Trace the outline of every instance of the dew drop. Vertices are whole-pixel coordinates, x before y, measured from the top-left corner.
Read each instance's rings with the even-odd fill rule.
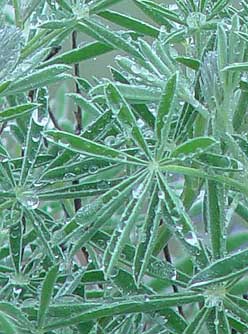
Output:
[[[165,195],[163,191],[158,191],[158,198],[164,200],[165,199]]]
[[[199,243],[195,233],[191,231],[189,232],[185,235],[185,241],[189,244],[193,246],[199,247]]]
[[[140,66],[136,64],[133,64],[131,67],[131,71],[135,74],[140,74],[142,70]]]
[[[105,138],[104,141],[105,145],[110,146],[111,146],[115,145],[116,141],[116,138],[113,136],[109,136]]]
[[[140,184],[136,186],[135,187],[132,191],[132,195],[134,199],[138,199],[140,197],[144,186],[142,182],[141,184]]]

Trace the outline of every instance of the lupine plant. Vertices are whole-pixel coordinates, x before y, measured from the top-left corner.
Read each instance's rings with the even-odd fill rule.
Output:
[[[0,334],[19,334],[221,334],[248,333],[248,251],[247,247],[248,235],[248,76],[248,2],[223,0],[176,0],[172,2],[149,0],[37,0],[0,0],[0,6],[0,234]],[[96,74],[94,64],[101,64],[104,53],[109,55],[108,77],[104,78]],[[90,65],[90,76],[85,77],[85,68]]]

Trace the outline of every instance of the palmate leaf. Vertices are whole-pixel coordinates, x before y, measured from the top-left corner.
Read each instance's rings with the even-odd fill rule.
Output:
[[[154,18],[155,14],[159,14],[160,18],[161,16],[163,17],[170,22],[175,22],[183,25],[187,25],[186,24],[183,20],[182,21],[176,13],[155,3],[151,1],[145,0],[146,1],[135,0],[136,3],[146,14],[151,13],[152,18]],[[167,22],[168,21],[165,21],[165,27]]]
[[[116,179],[105,179],[98,181],[94,181],[77,185],[72,185],[65,187],[56,188],[52,190],[38,193],[39,199],[48,201],[53,200],[72,198],[79,198],[99,195],[105,192],[116,185],[120,183],[123,179],[124,178],[118,178]]]
[[[191,284],[192,287],[198,287],[207,286],[219,282],[227,281],[231,279],[239,276],[243,273],[247,271],[247,260],[248,252],[245,248],[245,250],[235,253],[224,258],[216,261],[207,267],[200,273],[196,274],[192,279]],[[230,268],[233,270],[230,272]]]
[[[93,1],[90,5],[90,11],[95,14],[101,12],[101,11],[106,9],[111,6],[118,3],[119,2],[123,0],[95,0],[97,1]]]
[[[0,33],[0,38],[1,42],[0,46],[1,50],[0,69],[0,81],[5,80],[6,80],[6,76],[10,75],[18,61],[20,54],[21,48],[22,34],[20,30],[14,27],[8,26],[1,26]]]
[[[61,131],[50,130],[45,132],[48,139],[54,142],[58,145],[62,147],[82,154],[86,154],[90,156],[103,158],[104,160],[108,160],[116,162],[128,163],[132,164],[145,165],[145,161],[133,156],[131,156],[122,151],[119,151],[114,149],[95,142],[89,140],[85,138],[80,137]]]
[[[3,110],[0,113],[0,122],[4,122],[23,116],[25,113],[30,112],[37,108],[38,106],[38,104],[30,103],[28,104],[26,104],[20,105]]]
[[[144,170],[128,178],[108,191],[104,194],[94,203],[89,207],[82,207],[62,231],[61,236],[63,241],[67,240],[72,237],[80,234],[80,238],[74,245],[71,250],[71,254],[75,254],[85,242],[88,242],[91,238],[107,221],[113,214],[117,208],[118,208],[123,204],[123,200],[129,195],[136,183],[141,182],[145,175]],[[100,205],[102,210],[98,210]],[[82,225],[82,221],[85,221],[84,225]]]
[[[122,50],[138,58],[141,58],[141,55],[134,46],[119,35],[107,29],[102,25],[98,23],[95,21],[91,21],[84,19],[85,23],[78,23],[78,29],[81,31],[86,33],[95,38],[100,42],[102,42],[106,44],[115,49],[117,49]]]
[[[196,314],[196,315],[192,322],[187,326],[183,333],[184,334],[196,334],[200,332],[203,325],[211,310],[210,308],[204,307]]]
[[[133,197],[127,206],[121,217],[120,222],[117,226],[113,233],[103,258],[104,270],[107,276],[111,275],[120,255],[121,252],[133,227],[134,222],[138,212],[143,204],[144,198],[149,190],[151,185],[151,181],[154,175],[148,175],[137,187],[133,192]]]
[[[12,323],[10,319],[8,319],[8,318],[4,313],[0,312],[0,327],[2,331],[3,329],[6,334],[17,334],[17,330],[15,326]]]
[[[145,154],[147,158],[151,158],[151,154],[150,150],[142,133],[138,126],[134,115],[131,109],[128,105],[125,100],[121,95],[119,91],[113,85],[109,84],[110,85],[106,86],[105,92],[109,105],[112,110],[116,114],[121,126],[123,127],[127,134],[131,136],[135,142]]]
[[[161,96],[161,87],[145,87],[142,85],[130,85],[118,83],[116,85],[121,93],[130,103],[134,104],[153,103],[159,101]],[[186,102],[193,106],[195,110],[197,110],[203,117],[207,119],[209,118],[209,114],[205,107],[201,103],[191,96],[183,91],[179,90],[180,94],[180,98],[181,98]],[[100,97],[103,96],[105,84],[100,84],[93,88],[92,88],[90,92],[92,96]]]
[[[23,236],[23,228],[21,220],[21,217],[19,217],[19,220],[12,225],[11,225],[10,229],[9,240],[11,257],[17,274],[20,272],[21,265]]]
[[[24,78],[20,79],[15,82],[11,83],[6,90],[3,91],[0,95],[1,96],[7,96],[18,93],[25,92],[30,91],[28,90],[39,88],[49,84],[53,83],[57,80],[62,79],[67,77],[65,76],[61,76],[61,74],[71,69],[69,68],[71,67],[64,65],[54,65],[37,71],[24,77]]]
[[[93,58],[100,55],[107,53],[113,50],[114,49],[110,46],[103,43],[97,42],[93,42],[88,44],[81,48],[79,48],[75,50],[71,50],[57,56],[43,63],[42,66],[43,67],[53,64],[64,64],[69,65],[81,62],[82,61]]]
[[[224,215],[224,200],[225,196],[223,187],[220,185],[218,185],[214,182],[209,180],[207,183],[207,201],[206,214],[208,222],[208,231],[210,235],[212,250],[213,258],[218,259],[224,256],[225,250],[225,238],[222,237],[226,234],[225,228]]]
[[[158,190],[156,186],[153,190],[148,209],[145,221],[141,229],[141,240],[138,242],[134,259],[134,264],[133,266],[134,274],[137,284],[139,285],[148,265],[151,256],[155,245],[155,240],[157,236],[160,219],[160,213],[159,215],[160,210],[159,203]]]
[[[210,148],[215,144],[217,143],[215,139],[210,137],[195,137],[197,138],[190,139],[185,142],[184,143],[179,145],[173,150],[172,151],[170,156],[173,157],[179,157],[180,155],[184,155],[186,156],[194,153],[199,154],[206,150]]]
[[[165,86],[164,92],[161,98],[157,113],[155,133],[157,139],[156,143],[156,147],[158,151],[158,157],[159,159],[163,150],[164,152],[164,146],[168,139],[173,115],[174,111],[174,105],[176,96],[176,92],[178,84],[178,74],[175,74],[168,80]]]
[[[160,190],[161,191],[160,196],[162,200],[162,211],[166,221],[169,227],[183,244],[190,254],[195,257],[196,262],[200,267],[204,267],[208,262],[208,258],[205,250],[203,246],[198,239],[190,218],[186,212],[180,200],[167,183],[165,179],[161,173],[157,176]]]
[[[134,31],[143,35],[147,35],[153,37],[157,37],[159,33],[159,29],[143,21],[138,20],[129,16],[121,14],[117,12],[106,10],[105,11],[101,11],[98,15],[110,21],[126,28]]]
[[[239,5],[226,0],[176,0],[166,4],[148,0],[134,0],[120,12],[125,3],[118,0],[71,1],[67,0],[16,1],[1,1],[0,96],[1,141],[0,146],[0,332],[27,334],[40,333],[159,334],[171,333],[182,334],[216,334],[247,333],[247,264],[246,229],[248,218],[247,199],[248,191],[247,176],[248,158],[246,100],[248,88],[246,77],[247,30],[246,23],[248,8],[245,0]],[[105,72],[100,55],[111,57],[117,53],[116,68],[110,67],[112,79],[99,76],[97,66],[91,66],[89,81],[86,61],[92,59]],[[147,23],[142,20],[134,5],[153,21]],[[74,85],[57,86],[64,79],[73,79]],[[82,114],[82,124],[72,124],[80,120]]]
[[[237,191],[240,191],[241,193],[248,194],[248,190],[246,184],[242,184],[242,183],[232,178],[226,176],[218,175],[214,175],[208,174],[205,172],[199,169],[188,167],[176,165],[164,165],[160,167],[162,171],[166,171],[172,173],[186,175],[193,177],[198,177],[200,178],[212,180],[221,183],[223,183],[233,188]]]
[[[194,293],[187,293],[183,294],[176,294],[165,296],[159,298],[153,297],[146,301],[135,300],[134,298],[127,301],[122,301],[110,303],[102,306],[101,304],[87,311],[81,313],[80,315],[72,317],[68,319],[58,321],[51,324],[45,327],[46,330],[51,330],[68,326],[78,323],[114,315],[130,313],[135,313],[157,311],[162,310],[167,307],[171,307],[179,304],[182,305],[191,302],[191,300],[198,301],[202,301],[202,295]]]
[[[39,328],[43,328],[45,324],[46,316],[48,309],[52,296],[54,288],[54,285],[56,281],[58,270],[58,266],[53,266],[47,274],[42,287],[40,301],[40,307],[39,307],[37,323]]]
[[[171,263],[163,261],[159,259],[154,256],[151,256],[148,262],[146,269],[146,273],[147,275],[165,280],[175,279],[175,267]],[[131,244],[126,244],[123,249],[118,262],[123,263],[129,267],[132,267],[133,263],[133,260],[135,256],[135,247],[130,245]],[[110,239],[110,235],[107,234],[101,231],[97,231],[95,235],[91,238],[90,244],[92,244],[103,252],[106,248],[106,246]],[[185,283],[188,279],[188,277],[182,273],[183,272],[178,271],[177,280],[182,286],[185,286]]]

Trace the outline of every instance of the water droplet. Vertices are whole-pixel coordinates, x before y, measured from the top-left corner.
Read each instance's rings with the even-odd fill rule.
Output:
[[[18,287],[14,287],[13,289],[14,295],[15,293],[18,297],[22,291],[22,288]]]
[[[214,320],[214,324],[217,328],[219,324],[219,320],[217,318]]]
[[[98,170],[98,166],[94,165],[92,165],[88,168],[90,169],[88,170],[90,174],[95,174]]]
[[[141,184],[135,186],[135,187],[132,191],[132,195],[134,199],[138,199],[140,196],[142,192],[144,186],[142,182]]]
[[[158,191],[158,198],[164,200],[165,199],[165,195],[163,191],[159,190],[161,191]]]
[[[110,277],[113,278],[117,277],[117,276],[119,273],[119,269],[116,267],[114,267],[111,272],[111,273]]]
[[[143,120],[142,119],[138,119],[137,121],[137,125],[139,128],[143,128],[145,124]]]
[[[142,72],[142,68],[138,65],[137,64],[133,64],[131,67],[131,71],[135,74],[140,74]]]
[[[99,190],[103,190],[108,188],[108,182],[103,180],[104,181],[100,181],[97,185],[97,187]]]
[[[111,146],[115,145],[116,141],[116,138],[113,136],[109,136],[105,138],[104,141],[105,145],[110,146]]]
[[[66,173],[63,178],[65,180],[67,180],[75,177],[75,174],[71,173]]]
[[[39,142],[40,138],[39,134],[38,136],[34,136],[32,137],[32,141],[36,143],[37,142]]]
[[[195,233],[191,231],[189,231],[185,236],[185,241],[189,244],[193,246],[199,247],[199,243]]]
[[[176,269],[171,277],[171,280],[175,281],[177,278],[177,274]]]
[[[22,203],[29,208],[36,209],[39,205],[39,200],[38,196],[33,196],[31,197],[32,196],[28,197],[25,199],[25,203],[26,204]]]

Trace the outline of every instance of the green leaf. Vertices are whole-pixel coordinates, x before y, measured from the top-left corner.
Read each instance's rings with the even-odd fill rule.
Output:
[[[241,72],[244,71],[248,71],[248,62],[243,62],[245,63],[234,63],[223,68],[222,71],[237,71]]]
[[[224,304],[225,308],[232,312],[237,318],[238,316],[238,321],[240,318],[242,322],[243,321],[247,324],[248,321],[247,310],[246,310],[236,303],[237,302],[233,300],[226,296],[224,299]]]
[[[37,157],[41,149],[42,143],[41,132],[48,121],[47,115],[40,115],[39,110],[36,110],[31,116],[29,121],[29,125],[26,138],[24,150],[24,155],[22,163],[21,173],[19,181],[19,186],[24,185],[28,177],[32,171]]]
[[[34,230],[41,242],[43,249],[50,260],[55,262],[55,257],[52,249],[50,245],[51,236],[50,233],[47,228],[44,224],[44,222],[41,216],[38,216],[35,212],[30,210],[30,208],[27,210],[25,207],[25,212],[27,217],[30,219],[32,226]]]
[[[244,184],[232,178],[220,175],[214,175],[208,174],[205,172],[199,169],[182,166],[174,165],[162,165],[160,168],[161,170],[166,171],[172,173],[185,175],[193,177],[197,177],[216,181],[222,183],[226,184],[240,192],[246,194],[248,194],[248,190],[246,184]]]
[[[62,199],[73,198],[80,198],[99,195],[105,192],[116,185],[120,183],[124,178],[118,179],[105,179],[89,182],[85,182],[82,184],[75,185],[71,185],[64,187],[59,187],[55,189],[42,192],[38,194],[40,199],[45,201]]]
[[[208,232],[210,236],[212,249],[213,258],[218,259],[224,256],[225,248],[225,240],[223,237],[226,233],[225,229],[224,204],[224,200],[225,196],[223,187],[215,182],[208,180],[207,183],[207,202],[206,213],[208,224]]]
[[[228,319],[230,326],[236,330],[241,333],[247,333],[248,327],[247,323],[245,322],[241,322],[243,321],[239,319],[234,315],[230,313],[227,313]]]
[[[190,285],[195,288],[196,287],[201,287],[206,286],[220,282],[227,281],[231,279],[239,276],[244,273],[248,270],[247,264],[248,254],[248,250],[245,250],[232,254],[222,259],[216,261],[207,267],[203,269],[200,273],[196,274],[192,279]],[[232,269],[230,272],[230,267]]]
[[[47,136],[49,140],[66,149],[71,150],[80,154],[86,154],[90,156],[101,158],[105,160],[108,160],[116,162],[120,162],[129,164],[133,164],[144,165],[145,161],[127,154],[122,151],[119,151],[114,149],[78,136],[62,131],[50,130],[45,132],[46,137]]]
[[[11,303],[5,302],[0,302],[0,312],[7,315],[9,318],[13,319],[18,327],[22,327],[27,329],[31,329],[32,327],[32,325],[30,321],[26,318],[25,314],[21,310]]]
[[[120,13],[108,10],[99,13],[98,15],[108,20],[121,26],[134,31],[141,34],[147,35],[153,37],[158,37],[159,31],[160,30],[150,24]]]
[[[133,190],[133,199],[129,203],[126,208],[121,217],[120,222],[116,228],[113,233],[109,244],[105,252],[103,260],[104,266],[104,270],[107,276],[111,276],[111,275],[118,260],[125,243],[126,243],[133,226],[135,219],[138,213],[141,209],[144,199],[145,195],[146,195],[150,188],[151,184],[152,175],[148,175],[142,183],[138,184],[136,189]]]
[[[151,72],[153,72],[160,77],[162,76],[160,75],[168,76],[172,73],[171,72],[169,68],[160,58],[150,45],[145,41],[141,39],[139,42],[139,47],[144,57],[148,62],[147,64],[143,64],[145,65],[149,68]]]
[[[186,328],[183,333],[184,334],[196,334],[200,333],[201,330],[203,325],[211,310],[210,308],[204,307],[197,312],[197,313],[195,317]]]
[[[86,20],[85,18],[85,23],[78,23],[78,29],[84,32],[97,39],[98,41],[108,45],[109,46],[115,49],[121,50],[126,52],[129,54],[138,58],[142,58],[140,54],[134,46],[123,37],[119,34],[118,36],[118,34],[107,29],[101,24],[99,24],[95,21],[91,20]]]
[[[174,105],[176,96],[176,92],[178,84],[178,74],[174,74],[174,75],[170,77],[166,83],[158,108],[155,129],[157,139],[156,146],[159,151],[158,155],[160,157],[168,139],[169,134],[171,126],[172,119],[174,111]]]
[[[165,326],[166,328],[174,333],[180,334],[183,333],[183,332],[187,325],[187,323],[184,318],[175,311],[172,309],[167,308],[159,312],[159,314],[164,317],[165,317],[166,321]]]
[[[175,60],[181,64],[185,65],[185,66],[190,68],[196,71],[198,71],[200,67],[201,63],[198,59],[196,59],[189,57],[181,57],[183,56],[179,57],[180,56],[176,57],[175,56]]]
[[[163,261],[158,258],[154,256],[151,256],[148,265],[146,269],[146,274],[153,277],[159,278],[163,280],[167,280],[169,278],[173,278],[175,275],[175,267],[171,263]],[[105,252],[106,246],[110,239],[110,235],[98,230],[92,238],[90,242],[92,244],[100,250]],[[119,262],[124,264],[131,268],[133,264],[133,260],[135,255],[135,247],[130,245],[131,244],[126,244],[123,249],[120,257]],[[188,278],[184,276],[181,272],[178,272],[178,278],[188,281]]]
[[[81,208],[72,219],[66,226],[59,234],[60,241],[63,242],[69,238],[80,235],[80,237],[73,247],[72,246],[71,254],[75,254],[82,246],[86,242],[105,224],[119,207],[123,205],[123,201],[126,197],[132,190],[136,183],[141,182],[144,177],[144,172],[142,171],[131,176],[119,184],[114,187],[98,198],[98,200],[92,203],[90,207],[86,206]],[[82,219],[83,219],[86,224],[82,225]],[[102,208],[99,210],[100,206]]]
[[[75,103],[81,107],[84,113],[86,113],[90,115],[97,115],[101,114],[101,110],[94,105],[88,100],[81,95],[79,94],[74,93],[70,93],[66,95],[73,100],[74,100]],[[84,136],[84,133],[81,135]]]
[[[103,10],[107,9],[110,6],[116,4],[123,0],[98,0],[98,1],[91,4],[90,5],[90,12],[96,14],[97,12],[97,14]]]
[[[190,255],[194,257],[196,262],[200,267],[204,267],[208,263],[208,259],[205,251],[203,246],[198,239],[190,218],[186,212],[182,204],[180,199],[170,187],[164,177],[161,173],[158,176],[158,182],[160,190],[159,196],[162,201],[162,210],[165,220],[169,227],[175,234],[175,235],[182,243]]]
[[[10,252],[12,259],[16,272],[16,274],[20,272],[22,256],[22,245],[23,233],[23,229],[22,225],[21,218],[19,218],[20,220],[10,226],[9,236]]]
[[[218,169],[225,171],[240,171],[244,168],[243,167],[239,161],[228,156],[218,154],[210,153],[203,153],[197,156],[196,159],[197,161],[203,163],[203,164],[213,168]]]
[[[0,122],[4,122],[23,116],[25,113],[30,112],[37,108],[38,106],[38,104],[32,103],[27,103],[29,104],[24,104],[15,106],[4,110],[0,112]]]
[[[202,295],[193,293],[189,293],[179,294],[174,293],[173,295],[164,296],[161,298],[148,298],[150,299],[145,301],[135,300],[134,298],[127,301],[122,301],[109,303],[105,305],[101,305],[88,311],[83,312],[79,315],[70,317],[66,319],[62,319],[49,325],[45,327],[45,330],[51,330],[73,325],[80,322],[84,322],[101,318],[109,316],[119,315],[120,314],[137,313],[144,312],[144,313],[157,311],[162,310],[167,307],[175,306],[203,300]]]
[[[40,298],[40,303],[37,322],[39,328],[43,328],[45,326],[46,316],[49,306],[50,303],[53,295],[54,287],[57,278],[58,272],[58,267],[57,265],[53,267],[52,267],[47,274],[43,283]]]
[[[161,216],[159,214],[161,210],[159,204],[158,191],[157,187],[155,187],[152,194],[144,223],[142,226],[140,233],[141,236],[136,248],[136,253],[135,253],[133,269],[134,273],[134,276],[138,286],[139,286],[147,267],[151,257],[155,244],[155,240],[157,236]]]
[[[4,25],[4,22],[2,22],[0,30],[0,47],[1,51],[0,70],[0,81],[5,80],[6,80],[11,73],[14,69],[17,63],[18,59],[20,55],[22,38],[22,32],[17,28],[13,26],[9,25]]]
[[[48,29],[53,29],[51,30],[57,29],[74,27],[76,25],[77,21],[74,19],[64,19],[62,20],[51,20],[43,22],[39,27],[41,28]]]
[[[109,163],[104,161],[100,159],[89,158],[82,161],[72,163],[68,163],[59,167],[51,168],[47,170],[44,174],[42,174],[40,179],[41,181],[45,180],[47,181],[51,180],[52,181],[56,181],[60,180],[67,181],[72,180],[80,176],[80,177],[91,176],[100,173],[103,171],[113,168]]]
[[[26,92],[30,90],[42,87],[55,82],[60,78],[59,75],[71,69],[69,68],[71,67],[64,65],[52,65],[47,68],[42,69],[34,72],[34,73],[28,75],[21,79],[17,80],[13,83],[9,85],[7,89],[3,91],[3,92],[0,96],[7,96],[12,95],[17,93]]]
[[[217,143],[215,139],[211,137],[195,137],[197,138],[190,139],[183,143],[184,144],[179,145],[172,151],[171,156],[172,157],[179,157],[180,154],[189,155],[194,153],[198,154],[204,150],[205,150]]]
[[[5,334],[16,334],[18,333],[17,330],[8,317],[6,317],[4,313],[0,312],[0,329],[4,331]]]
[[[131,136],[135,142],[145,154],[147,158],[151,158],[151,153],[147,144],[140,129],[137,124],[136,119],[131,109],[116,87],[110,84],[106,87],[105,92],[109,106],[112,110],[113,113],[117,115],[117,119],[118,119],[121,127],[123,127],[127,134]]]
[[[153,13],[152,15],[154,15],[156,13],[165,18],[169,21],[175,22],[179,24],[186,25],[185,21],[182,21],[179,17],[175,12],[164,7],[151,1],[147,0],[135,0],[135,3],[140,7],[146,12]]]
[[[110,46],[103,43],[97,42],[92,42],[82,47],[75,50],[71,50],[63,53],[43,63],[40,67],[44,67],[53,64],[64,64],[69,65],[78,63],[82,61],[96,57],[107,53],[113,50],[114,49]]]

